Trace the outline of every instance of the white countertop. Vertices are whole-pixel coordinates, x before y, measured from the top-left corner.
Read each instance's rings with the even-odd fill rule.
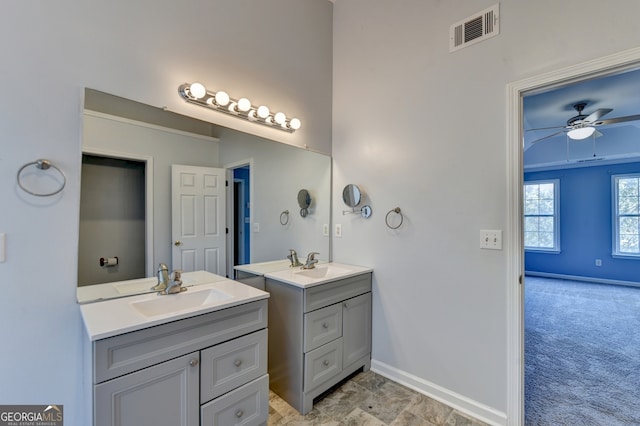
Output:
[[[284,270],[266,273],[263,275],[267,278],[302,288],[307,288],[333,281],[339,280],[363,274],[372,272],[373,268],[332,262],[330,263],[318,263],[313,269],[303,270],[299,268],[291,268]]]
[[[179,294],[158,296],[155,292],[80,305],[81,313],[89,339],[93,341],[149,327],[231,307],[259,300],[269,298],[268,293],[229,279],[217,279],[217,275],[211,274],[213,282],[190,287],[187,291]],[[182,308],[169,312],[164,312],[157,314],[145,315],[134,307],[146,303],[166,300],[168,304],[175,302],[178,307],[181,301],[194,296],[194,292],[211,291],[225,296],[219,300],[214,300],[195,307]],[[167,298],[162,300],[157,298]]]
[[[260,276],[262,276],[267,273],[285,270],[288,270],[291,263],[287,258],[283,260],[279,260],[254,263],[241,265],[237,265],[233,268],[236,270]]]

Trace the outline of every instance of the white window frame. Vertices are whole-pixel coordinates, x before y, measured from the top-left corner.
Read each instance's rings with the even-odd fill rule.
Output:
[[[618,182],[620,179],[631,178],[640,179],[640,173],[631,173],[629,174],[620,174],[612,175],[612,226],[613,230],[612,235],[612,256],[615,257],[640,259],[640,252],[636,253],[630,252],[624,252],[620,251],[620,240],[619,217],[621,216],[618,211]],[[630,215],[622,215],[625,216],[630,216],[635,217],[640,216],[640,211],[638,214]]]
[[[529,215],[525,214],[524,199],[526,192],[526,186],[529,185],[554,184],[554,202],[553,225],[553,247],[537,247],[524,245],[525,251],[531,252],[554,253],[560,253],[560,179],[543,179],[539,180],[525,181],[523,191],[523,217],[532,216],[547,216],[545,215]],[[523,245],[524,243],[524,237],[523,239]]]

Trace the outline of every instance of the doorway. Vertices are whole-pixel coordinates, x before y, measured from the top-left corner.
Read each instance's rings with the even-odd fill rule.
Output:
[[[78,262],[78,286],[90,285],[141,278],[145,277],[146,254],[146,163],[142,161],[85,154],[82,157],[79,243]]]
[[[512,83],[507,86],[509,111],[507,149],[509,154],[508,193],[507,253],[507,309],[508,363],[507,412],[509,424],[520,425],[524,424],[524,253],[523,228],[523,179],[524,173],[523,156],[524,152],[523,141],[523,96],[589,79],[640,67],[640,48],[626,51],[560,70]]]
[[[235,278],[234,266],[251,263],[252,231],[252,215],[253,195],[252,190],[253,184],[252,159],[248,159],[224,166],[227,171],[227,268],[228,278]]]

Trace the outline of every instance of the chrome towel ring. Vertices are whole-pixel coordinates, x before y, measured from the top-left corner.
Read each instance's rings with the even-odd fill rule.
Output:
[[[388,212],[385,217],[385,222],[387,226],[391,229],[398,229],[403,223],[404,218],[402,213],[400,207],[396,207]],[[393,212],[394,213],[400,217],[400,220],[398,224],[394,226],[390,224],[390,216]]]
[[[17,175],[17,182],[20,188],[24,191],[34,196],[43,197],[52,196],[61,192],[64,188],[66,184],[66,177],[64,173],[56,166],[52,164],[49,160],[43,159],[38,159],[38,160],[28,163],[24,165],[18,170]],[[26,188],[23,184],[21,180],[21,175],[24,169],[32,165],[41,170],[47,170],[51,168],[55,169],[62,177],[63,180],[61,186],[56,190],[52,192],[46,193],[40,193],[32,191]]]
[[[289,218],[289,210],[284,210],[280,215],[280,224],[284,226],[288,224]]]

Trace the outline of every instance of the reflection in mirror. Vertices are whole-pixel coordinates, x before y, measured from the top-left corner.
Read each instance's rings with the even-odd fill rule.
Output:
[[[356,207],[360,203],[361,199],[361,193],[358,186],[354,184],[349,184],[344,187],[342,197],[343,195],[343,200],[345,204],[349,207]]]
[[[298,198],[297,196],[299,207],[300,205],[300,213],[301,217],[306,217],[309,213],[309,209],[308,209],[311,203],[311,197],[309,193],[306,189],[303,189],[298,192]]]
[[[229,230],[226,251],[226,267],[224,271],[211,271],[220,275],[232,275],[233,265],[284,259],[292,247],[302,253],[314,251],[326,253],[326,260],[330,260],[329,239],[322,234],[323,225],[330,225],[330,194],[331,160],[328,156],[233,130],[86,88],[83,136],[83,152],[89,159],[103,158],[109,165],[115,160],[144,164],[144,171],[138,173],[138,180],[145,181],[144,190],[137,188],[139,209],[120,221],[136,221],[137,236],[144,234],[143,250],[134,255],[123,254],[120,247],[102,245],[106,242],[128,244],[129,238],[126,233],[109,233],[105,225],[114,218],[99,217],[100,205],[111,207],[104,211],[118,211],[118,197],[129,184],[124,178],[112,179],[103,189],[90,190],[93,198],[82,196],[81,205],[89,204],[87,220],[80,223],[81,252],[88,252],[87,259],[79,260],[79,272],[81,264],[97,270],[99,277],[94,279],[79,279],[78,300],[83,301],[83,287],[93,300],[101,298],[98,288],[115,281],[153,277],[159,263],[166,263],[173,271],[171,208],[171,164],[178,164],[227,169],[226,226]],[[280,224],[281,211],[296,209],[291,193],[298,193],[300,182],[305,182],[308,192],[313,194],[313,214],[304,219],[292,217],[285,227]],[[119,278],[117,271],[125,271],[125,264],[136,263],[139,272]],[[98,258],[119,257],[118,266],[100,267]],[[91,178],[84,178],[84,164],[80,191],[85,194],[85,185]],[[106,228],[102,236],[94,236],[99,227]],[[130,294],[110,291],[121,296]]]

